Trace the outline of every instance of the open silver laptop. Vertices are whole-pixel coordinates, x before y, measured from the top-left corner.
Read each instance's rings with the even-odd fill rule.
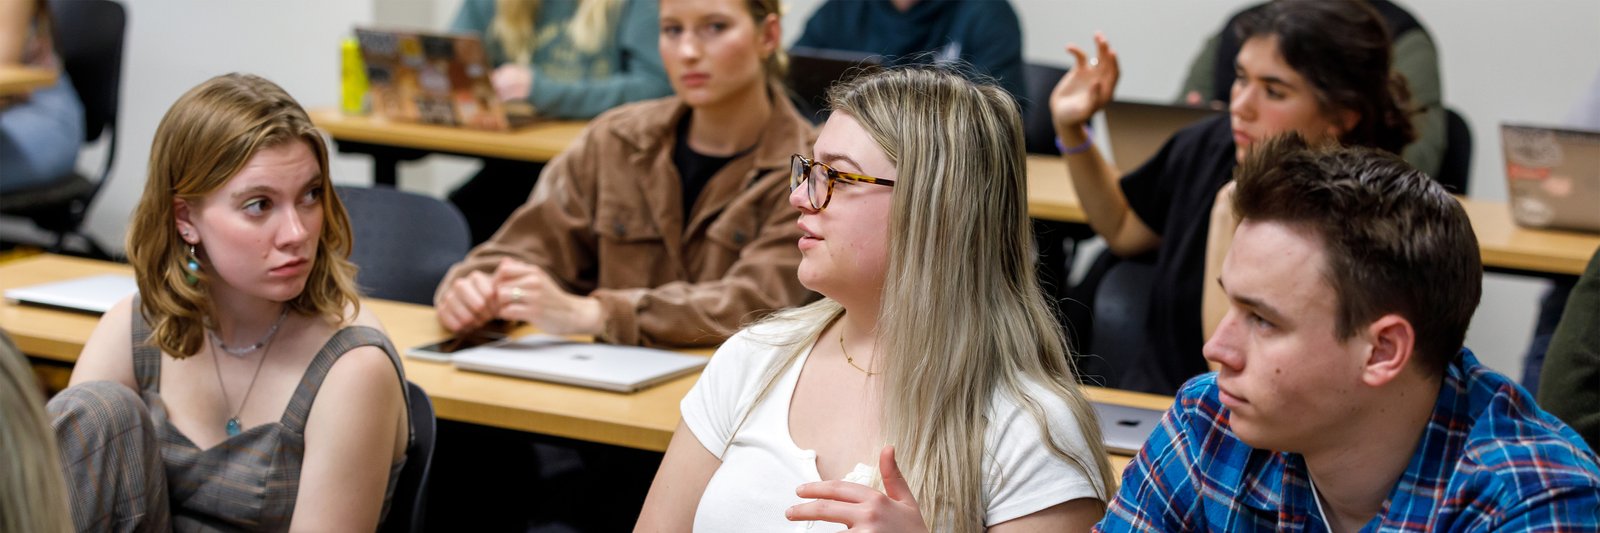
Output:
[[[9,289],[4,292],[4,299],[17,303],[42,306],[67,310],[103,314],[124,298],[136,292],[138,288],[133,277],[121,274],[108,274]]]
[[[1217,110],[1177,105],[1126,101],[1112,101],[1104,109],[1108,141],[1110,145],[1112,157],[1118,170],[1125,174],[1138,168],[1156,154],[1164,143],[1177,131],[1202,119],[1221,113]]]
[[[1092,402],[1099,419],[1103,442],[1109,451],[1129,455],[1135,454],[1140,450],[1160,421],[1164,413],[1163,411],[1126,406]]]
[[[533,335],[507,342],[495,343],[457,352],[451,361],[459,369],[507,375],[621,392],[632,392],[701,369],[710,358],[655,349],[575,342],[547,335]]]
[[[1523,125],[1501,124],[1501,138],[1505,158],[1507,186],[1513,218],[1521,226],[1533,228],[1550,228],[1600,232],[1600,132]]]

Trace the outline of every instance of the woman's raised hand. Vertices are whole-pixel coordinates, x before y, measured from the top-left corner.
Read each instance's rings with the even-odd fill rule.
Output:
[[[1056,85],[1050,97],[1050,107],[1055,128],[1059,132],[1078,130],[1098,111],[1111,101],[1120,73],[1117,56],[1102,33],[1096,32],[1095,39],[1097,48],[1096,57],[1088,58],[1083,50],[1074,44],[1067,45],[1066,50],[1075,57],[1076,64]]]

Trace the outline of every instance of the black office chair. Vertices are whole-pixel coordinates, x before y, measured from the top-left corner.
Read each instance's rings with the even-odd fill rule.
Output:
[[[1049,106],[1049,97],[1054,87],[1069,69],[1044,64],[1026,63],[1024,67],[1024,82],[1023,123],[1026,151],[1030,153],[1060,155],[1054,140],[1056,136]]]
[[[464,258],[471,247],[471,237],[465,218],[455,206],[437,198],[393,189],[337,186],[336,191],[348,211],[355,239],[351,259],[359,268],[357,282],[367,296],[427,305],[432,304],[434,291],[450,267]]]
[[[54,25],[55,44],[63,66],[84,107],[85,143],[93,142],[109,131],[106,153],[97,177],[92,180],[75,172],[42,187],[7,194],[0,198],[0,214],[29,218],[37,226],[56,235],[56,241],[48,250],[57,253],[64,252],[68,237],[76,235],[84,241],[90,255],[106,259],[109,255],[90,237],[80,230],[91,204],[109,179],[117,148],[117,127],[126,12],[121,4],[108,0],[50,0],[49,5]]]
[[[1151,288],[1154,284],[1156,273],[1155,264],[1149,257],[1129,259],[1116,257],[1107,249],[1096,261],[1094,271],[1086,280],[1093,279],[1092,319],[1088,358],[1080,361],[1080,373],[1115,388],[1132,388],[1149,380],[1144,374],[1153,363],[1154,350],[1149,341],[1150,332],[1147,326]]]
[[[1452,109],[1446,108],[1446,144],[1438,174],[1435,179],[1453,194],[1467,195],[1469,189],[1471,161],[1473,149],[1473,140],[1470,127],[1462,115]]]
[[[430,472],[436,432],[436,420],[431,400],[420,386],[408,381],[407,385],[413,440],[406,453],[407,459],[400,473],[391,501],[389,512],[380,530],[385,533],[414,533],[424,531],[427,491],[427,483]]]

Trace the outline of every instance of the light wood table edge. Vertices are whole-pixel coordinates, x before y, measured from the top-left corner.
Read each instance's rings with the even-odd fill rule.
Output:
[[[15,95],[28,93],[54,84],[59,79],[53,70],[43,68],[9,65],[11,66],[0,66],[0,95]]]
[[[586,125],[584,121],[553,121],[541,122],[508,132],[497,132],[393,121],[367,116],[348,116],[333,108],[315,108],[307,111],[314,123],[336,140],[366,143],[421,150],[530,161],[548,161],[565,150],[578,136]]]
[[[548,383],[528,382],[515,378],[459,371],[446,364],[400,357],[406,376],[429,393],[438,418],[659,452],[665,451],[679,422],[678,403],[699,377],[698,373],[683,376],[630,395]],[[23,332],[7,327],[23,352],[35,357],[70,363],[75,361],[98,317],[77,313],[28,307],[8,303],[0,304],[0,316],[8,326],[17,320],[59,321],[66,326],[29,327]],[[446,335],[423,306],[378,300],[363,300],[363,304],[381,319],[399,351]],[[106,273],[128,273],[128,265],[48,255],[0,265],[7,275],[0,285],[9,286],[39,282],[15,279],[19,271],[59,273],[59,279]],[[1093,401],[1164,410],[1172,404],[1171,397],[1134,392],[1083,386],[1084,396]],[[570,403],[574,400],[595,402],[617,399],[642,402],[640,406],[608,410],[608,419],[581,414],[593,405],[542,405],[538,412],[517,406],[547,401],[553,404]],[[501,390],[465,400],[454,391],[493,386]],[[1120,471],[1128,458],[1111,454],[1111,461]],[[533,331],[529,327],[518,334]],[[696,350],[706,355],[710,350]]]

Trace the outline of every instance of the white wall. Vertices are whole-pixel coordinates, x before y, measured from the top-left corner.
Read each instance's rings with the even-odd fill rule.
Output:
[[[112,181],[92,208],[88,220],[89,230],[103,246],[121,251],[126,223],[143,188],[152,136],[164,112],[182,93],[212,76],[237,71],[261,75],[278,83],[305,106],[335,105],[339,86],[337,52],[340,41],[353,25],[370,23],[374,6],[368,1],[262,0],[219,2],[204,0],[125,0],[128,13],[119,122],[120,143]],[[334,176],[371,176],[370,164],[361,158],[336,157],[332,171]],[[98,165],[101,153],[89,153],[80,158],[81,165]]]
[[[210,76],[234,70],[258,73],[278,82],[307,106],[334,105],[338,86],[336,54],[338,40],[354,25],[376,23],[443,28],[461,0],[244,0],[225,2],[202,0],[132,0],[121,118],[122,144],[113,185],[91,214],[90,227],[101,242],[120,249],[123,228],[142,184],[151,136],[162,113],[183,91]],[[1600,2],[1589,0],[1543,0],[1535,2],[1500,0],[1401,0],[1430,29],[1440,49],[1445,100],[1471,121],[1475,139],[1472,188],[1475,197],[1504,200],[1497,126],[1502,120],[1558,124],[1600,67]],[[1162,101],[1174,98],[1196,47],[1246,0],[1012,0],[1023,21],[1026,60],[1070,65],[1062,47],[1068,41],[1088,43],[1095,29],[1105,31],[1123,60],[1119,97]],[[1485,300],[1467,340],[1492,365],[1514,376],[1521,375],[1517,364],[1530,332],[1543,281],[1492,276],[1486,282]],[[442,193],[472,170],[473,165],[458,159],[401,166],[401,183],[404,188]],[[787,38],[793,39],[821,0],[788,0],[784,25]],[[371,166],[361,157],[336,157],[334,175],[341,182],[367,182]]]

